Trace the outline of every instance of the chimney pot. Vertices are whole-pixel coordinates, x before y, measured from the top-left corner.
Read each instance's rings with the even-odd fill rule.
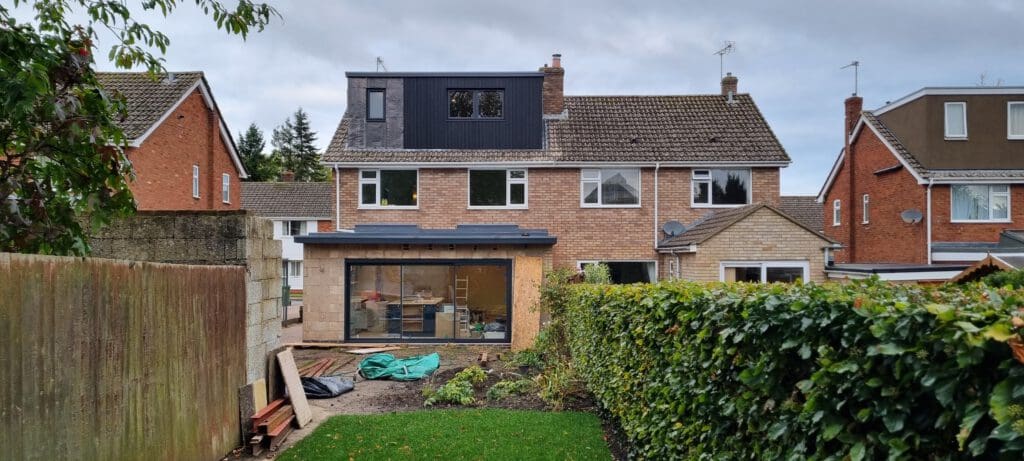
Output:
[[[295,178],[295,176],[294,172],[290,171],[283,171],[280,178],[281,182],[293,182]]]
[[[731,94],[738,94],[738,78],[734,76],[729,72],[722,78],[721,83],[721,94],[724,96],[728,96]]]
[[[542,88],[542,101],[543,113],[546,115],[555,115],[562,114],[564,110],[564,70],[561,66],[561,54],[556,53],[552,55],[552,61],[550,66],[544,66],[539,70],[544,73]]]
[[[845,134],[847,139],[849,138],[861,115],[863,108],[863,98],[856,96],[850,96],[845,101]]]
[[[551,67],[558,68],[562,67],[561,66],[561,54],[557,53],[552,55],[552,60]]]

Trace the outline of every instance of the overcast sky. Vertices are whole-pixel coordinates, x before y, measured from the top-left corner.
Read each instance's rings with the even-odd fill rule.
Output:
[[[381,55],[389,71],[531,71],[547,62],[553,52],[562,52],[566,95],[631,94],[695,94],[719,92],[719,59],[713,54],[727,40],[736,41],[736,51],[726,56],[725,69],[738,76],[740,92],[750,92],[794,162],[782,172],[782,191],[788,194],[816,194],[842,144],[842,102],[853,90],[853,71],[839,67],[860,60],[860,92],[869,110],[926,86],[975,86],[983,73],[987,82],[1024,86],[1024,0],[864,0],[848,2],[818,0],[685,2],[681,1],[591,1],[517,0],[512,2],[400,0],[354,1],[270,1],[282,15],[262,33],[251,35],[247,42],[219,31],[188,2],[168,19],[154,17],[152,24],[171,36],[171,46],[166,57],[168,70],[204,70],[234,136],[254,121],[268,134],[299,106],[309,112],[322,149],[328,142],[346,106],[344,71],[375,70],[375,58]],[[100,43],[103,57],[110,44]],[[101,69],[114,69],[104,61]]]

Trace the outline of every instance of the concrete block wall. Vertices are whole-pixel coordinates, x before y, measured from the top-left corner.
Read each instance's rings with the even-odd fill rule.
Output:
[[[119,220],[104,228],[90,239],[93,257],[181,264],[242,266],[246,268],[245,286],[246,298],[246,383],[266,376],[266,354],[280,345],[282,316],[281,293],[282,289],[281,242],[274,240],[272,222],[243,211],[171,211],[167,212],[140,212],[134,216]]]

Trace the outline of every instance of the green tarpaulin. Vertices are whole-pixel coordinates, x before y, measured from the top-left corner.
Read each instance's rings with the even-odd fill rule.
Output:
[[[391,354],[382,353],[373,355],[361,361],[359,367],[360,374],[367,379],[390,379],[402,381],[409,381],[421,379],[433,373],[439,366],[439,354],[435,353],[419,356],[415,356],[402,359],[397,359]]]

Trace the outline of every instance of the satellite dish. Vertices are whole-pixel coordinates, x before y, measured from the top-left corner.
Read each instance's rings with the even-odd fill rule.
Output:
[[[901,212],[900,216],[902,220],[906,223],[911,224],[915,224],[921,221],[923,217],[922,213],[916,209],[908,209]]]
[[[684,225],[678,221],[673,220],[666,222],[663,226],[663,231],[666,235],[670,237],[678,235],[685,231],[686,229]]]

